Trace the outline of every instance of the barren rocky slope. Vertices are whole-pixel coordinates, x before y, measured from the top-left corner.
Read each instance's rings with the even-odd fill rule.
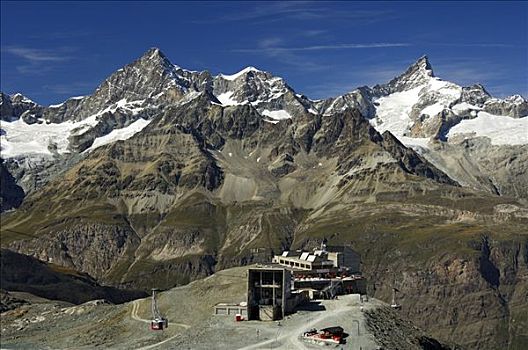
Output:
[[[28,293],[47,299],[64,301],[70,303],[79,304],[96,299],[104,299],[114,303],[123,303],[135,299],[146,296],[146,293],[140,291],[120,290],[116,288],[100,286],[95,280],[88,275],[54,264],[47,264],[34,258],[10,251],[3,248],[0,253],[1,264],[0,283],[3,290]]]

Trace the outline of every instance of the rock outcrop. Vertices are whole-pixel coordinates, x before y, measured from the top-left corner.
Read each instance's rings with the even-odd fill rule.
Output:
[[[14,178],[7,169],[4,163],[3,159],[0,159],[0,213],[8,210],[17,208],[21,205],[25,195],[24,191],[16,182]]]
[[[66,269],[58,265],[47,264],[34,258],[2,248],[0,255],[1,263],[1,280],[2,288],[11,291],[26,292],[47,299],[60,300],[76,304],[80,304],[95,299],[104,299],[114,303],[121,303],[147,296],[145,292],[137,291],[121,290],[114,288],[101,286],[89,276],[74,270]],[[2,293],[2,312],[27,303],[23,300],[19,300]]]

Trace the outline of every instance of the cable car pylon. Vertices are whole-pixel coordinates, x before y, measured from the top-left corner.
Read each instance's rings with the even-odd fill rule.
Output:
[[[167,318],[163,317],[160,312],[158,307],[157,300],[157,292],[159,292],[159,289],[153,287],[152,292],[152,300],[151,305],[152,315],[152,319],[150,325],[150,329],[153,330],[163,330],[163,329],[168,327],[168,322]]]

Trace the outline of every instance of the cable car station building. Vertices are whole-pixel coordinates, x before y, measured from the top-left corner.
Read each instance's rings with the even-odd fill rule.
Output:
[[[299,251],[286,251],[279,255],[275,255],[271,264],[248,269],[247,278],[247,315],[249,320],[277,320],[294,311],[296,306],[310,299],[326,298],[331,299],[340,294],[357,293],[366,294],[366,284],[360,272],[360,255],[348,246],[327,246],[323,243],[320,249],[315,249],[311,252]]]
[[[279,255],[274,255],[273,262],[291,270],[293,278],[293,288],[298,291],[307,293],[310,299],[333,298],[337,295],[355,293],[366,294],[366,282],[361,274],[361,256],[349,246],[327,246],[324,241],[319,250],[315,248],[312,252],[300,251],[286,251]]]
[[[291,283],[292,279],[290,270],[280,267],[273,267],[252,268],[248,269],[248,277],[247,281],[248,285],[247,301],[248,315],[248,320],[274,320],[281,319],[295,307],[289,300],[291,297]]]
[[[313,253],[301,251],[285,251],[281,255],[277,255],[273,258],[273,262],[297,270],[303,270],[315,273],[346,272],[360,274],[360,255],[348,246],[330,246],[322,245],[321,249],[314,250]]]

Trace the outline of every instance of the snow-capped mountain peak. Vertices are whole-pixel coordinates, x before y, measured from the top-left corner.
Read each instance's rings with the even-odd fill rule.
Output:
[[[38,104],[32,100],[24,95],[20,93],[16,93],[10,96],[12,102],[19,103],[36,104],[34,105]]]
[[[231,81],[233,81],[239,78],[247,75],[248,73],[253,72],[258,72],[268,74],[270,73],[268,73],[258,69],[252,66],[248,66],[240,71],[231,75],[228,75],[221,73],[217,76],[219,78]]]
[[[294,90],[281,78],[275,76],[268,72],[250,66],[245,68],[239,72],[232,75],[219,74],[214,80],[213,90],[214,94],[224,106],[250,104],[254,107],[263,115],[273,120],[288,119],[293,116],[308,112],[311,107],[311,102],[306,97],[296,94]]]
[[[528,104],[522,96],[514,95],[503,99],[493,98],[480,83],[463,87],[435,76],[427,56],[421,57],[400,75],[386,83],[372,87],[363,86],[341,96],[317,101],[296,93],[282,78],[250,66],[232,75],[220,74],[214,77],[207,71],[190,71],[173,64],[158,48],[152,48],[136,60],[113,73],[91,95],[68,99],[62,103],[45,107],[37,104],[20,94],[11,95],[0,94],[0,117],[2,121],[1,148],[3,157],[51,163],[80,154],[88,154],[97,147],[120,140],[125,140],[142,131],[156,117],[172,105],[187,109],[226,108],[227,113],[236,116],[249,110],[270,128],[268,123],[277,124],[277,129],[297,122],[283,120],[298,118],[303,121],[339,118],[339,114],[348,109],[357,109],[379,133],[389,132],[402,143],[417,150],[455,178],[471,183],[461,170],[452,170],[444,164],[440,152],[466,141],[491,147],[525,147],[528,141]]]
[[[127,137],[146,125],[149,120],[166,106],[174,104],[185,104],[205,94],[208,102],[226,107],[236,105],[250,105],[259,112],[263,120],[273,123],[304,115],[320,115],[327,117],[351,108],[357,109],[380,132],[389,131],[407,145],[427,148],[430,137],[445,141],[450,137],[477,124],[472,124],[449,131],[456,125],[467,120],[476,118],[483,112],[496,116],[522,117],[528,115],[528,104],[523,97],[516,95],[503,99],[492,98],[481,84],[463,87],[436,77],[427,56],[422,56],[403,73],[387,83],[370,88],[365,86],[338,97],[315,101],[296,93],[282,78],[251,66],[247,67],[232,75],[220,74],[214,77],[206,71],[199,72],[186,70],[172,63],[162,51],[153,47],[136,60],[120,69],[109,77],[90,95],[79,98],[71,98],[60,104],[45,107],[37,105],[20,94],[11,96],[1,94],[2,121],[11,122],[21,118],[25,124],[13,124],[6,138],[2,140],[3,148],[13,139],[15,129],[24,127],[37,132],[38,124],[46,123],[59,124],[68,121],[72,123],[67,129],[76,128],[71,138],[61,143],[58,152],[82,152],[93,145],[114,140],[114,136]],[[525,121],[511,124],[525,126]],[[75,127],[82,122],[82,130]]]
[[[158,48],[157,47],[153,47],[146,51],[139,59],[139,60],[144,61],[150,61],[167,63],[167,65],[172,65],[172,64],[165,54]]]
[[[380,85],[376,85],[373,89],[376,95],[382,96],[383,95],[387,95],[391,93],[406,91],[429,83],[431,79],[435,77],[432,67],[427,56],[425,55],[421,57],[414,63],[402,74],[393,79],[386,84]]]
[[[423,55],[412,65],[410,69],[415,66],[421,71],[426,72],[426,74],[432,77],[434,77],[434,75],[432,67],[430,63],[427,55]]]

